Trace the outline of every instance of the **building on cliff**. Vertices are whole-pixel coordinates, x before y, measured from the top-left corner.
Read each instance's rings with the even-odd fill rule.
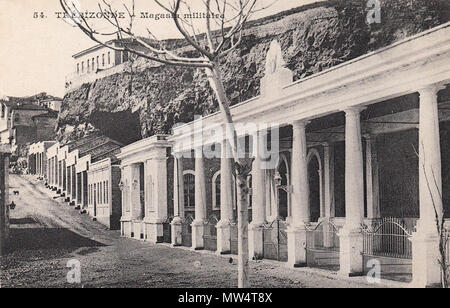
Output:
[[[44,93],[39,95],[30,97],[22,98],[9,97],[8,100],[0,100],[1,107],[0,124],[0,136],[2,144],[11,144],[13,153],[16,151],[17,147],[31,143],[53,139],[58,117],[58,111],[52,109],[45,104],[51,105],[53,103],[61,102],[61,99],[50,97]],[[44,105],[40,102],[43,96],[46,102]]]
[[[73,72],[66,76],[66,81],[65,85],[66,91],[69,91],[80,86],[84,83],[92,82],[99,78],[103,78],[110,75],[123,71],[123,64],[128,61],[128,53],[125,51],[116,51],[99,44],[97,45],[77,53],[72,56],[74,60]],[[118,47],[118,42],[113,40],[107,43],[117,47]]]
[[[248,145],[246,152],[255,158],[251,175],[251,197],[249,239],[250,257],[273,259],[285,262],[292,267],[301,266],[324,267],[348,276],[370,272],[367,261],[375,259],[380,262],[383,278],[393,273],[402,279],[412,279],[415,286],[428,286],[441,283],[435,213],[450,219],[450,102],[450,22],[295,82],[292,73],[286,66],[278,43],[273,41],[266,57],[265,73],[261,83],[261,95],[233,106],[231,111],[240,139]],[[155,135],[122,148],[119,155],[122,171],[122,207],[121,236],[157,243],[163,242],[226,253],[237,253],[237,233],[233,175],[225,136],[220,134],[223,121],[220,113],[212,114],[175,128],[172,135]],[[270,139],[270,149],[274,164],[268,166],[264,148],[254,146],[267,139],[267,127],[261,128],[262,123],[275,123]]]

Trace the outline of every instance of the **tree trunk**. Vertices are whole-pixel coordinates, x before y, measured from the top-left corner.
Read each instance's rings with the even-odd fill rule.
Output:
[[[214,91],[219,104],[220,109],[225,121],[228,140],[232,150],[234,161],[234,170],[236,175],[236,179],[238,187],[237,191],[238,225],[238,288],[249,288],[249,263],[248,240],[248,194],[249,192],[247,180],[251,169],[251,163],[246,162],[244,158],[239,157],[237,149],[237,144],[238,138],[234,126],[230,110],[230,102],[226,94],[221,75],[218,63],[213,63],[214,67],[211,69],[206,69],[210,85]]]

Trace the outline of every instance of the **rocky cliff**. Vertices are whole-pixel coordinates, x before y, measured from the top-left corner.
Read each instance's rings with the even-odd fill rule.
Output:
[[[265,56],[271,41],[276,38],[281,44],[287,65],[294,73],[297,80],[391,44],[404,38],[426,30],[448,21],[450,14],[449,3],[445,0],[382,0],[382,19],[380,24],[366,25],[367,7],[367,0],[334,0],[316,3],[253,22],[249,25],[241,46],[222,60],[222,70],[227,92],[234,104],[258,95],[260,80],[264,73]],[[218,108],[204,75],[201,70],[161,66],[147,66],[143,69],[142,60],[138,60],[122,73],[110,76],[90,84],[85,84],[80,88],[67,94],[64,99],[58,126],[58,136],[60,140],[77,138],[98,129],[106,135],[126,144],[157,133],[167,133],[175,123],[192,121],[195,115],[204,115],[215,112]]]

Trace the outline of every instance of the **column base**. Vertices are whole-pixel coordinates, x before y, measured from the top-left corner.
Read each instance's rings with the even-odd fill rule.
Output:
[[[339,232],[340,248],[340,269],[339,274],[348,277],[364,276],[363,259],[362,253],[363,247],[363,236],[361,233],[360,229],[346,229],[345,227]]]
[[[171,225],[171,246],[174,247],[181,246],[182,244],[182,220],[180,217],[176,217],[172,220]]]
[[[131,237],[137,240],[139,240],[144,241],[145,237],[144,231],[145,233],[144,224],[142,220],[132,220],[131,223],[131,228],[132,234],[131,232]]]
[[[195,221],[191,224],[192,230],[192,249],[196,250],[200,250],[204,249],[204,237],[203,239],[204,233],[204,222],[202,221],[197,221],[193,220]]]
[[[121,236],[128,238],[130,238],[132,237],[131,234],[132,233],[131,228],[131,220],[130,218],[122,217],[120,221],[121,223]]]
[[[226,254],[230,254],[231,252],[231,227],[229,223],[224,221],[219,221],[216,226],[217,232],[217,249],[216,253],[221,255]]]
[[[300,267],[307,267],[306,248],[306,233],[307,231],[305,227],[289,227],[287,231],[288,245],[288,261],[287,266],[296,268]]]
[[[163,222],[161,219],[160,221],[154,220],[144,220],[145,236],[145,241],[147,241],[154,244],[162,243],[164,241],[163,228]]]
[[[432,233],[431,231],[427,232],[419,230],[413,234],[411,238],[412,246],[412,271],[413,277],[412,286],[416,288],[428,288],[441,287],[441,268],[438,260],[440,260],[439,243],[439,237],[436,232]]]
[[[260,260],[264,258],[263,239],[263,232],[264,228],[259,224],[257,225],[252,223],[249,227],[249,259],[252,260]]]

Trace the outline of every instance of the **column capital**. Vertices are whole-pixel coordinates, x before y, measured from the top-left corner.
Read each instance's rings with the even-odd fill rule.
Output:
[[[309,120],[296,120],[291,123],[291,125],[292,125],[294,129],[302,128],[306,128],[307,125],[311,123],[311,121]]]
[[[199,146],[201,147],[197,147],[194,149],[194,153],[195,157],[193,158],[199,159],[204,157],[203,152],[203,146]]]
[[[437,95],[437,94],[440,90],[444,90],[446,87],[445,85],[439,84],[433,84],[431,85],[427,85],[422,87],[418,89],[418,92],[420,96],[425,95]]]
[[[353,116],[357,116],[359,117],[361,112],[365,110],[368,107],[362,106],[353,106],[355,107],[351,107],[341,110],[346,113],[346,117]]]

